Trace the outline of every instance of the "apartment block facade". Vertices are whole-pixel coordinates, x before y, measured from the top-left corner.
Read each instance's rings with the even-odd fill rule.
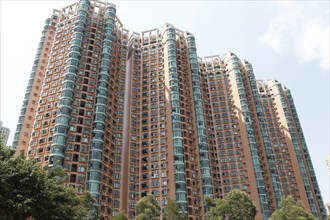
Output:
[[[52,16],[46,22],[29,82],[13,143],[17,154],[23,151],[28,157],[34,158],[46,169],[56,165],[65,169],[64,185],[76,188],[78,194],[88,190],[98,201],[102,219],[108,219],[123,210],[131,220],[135,217],[135,206],[137,201],[148,194],[154,195],[164,209],[169,198],[174,199],[186,213],[189,220],[203,219],[205,213],[203,199],[206,195],[222,199],[230,190],[237,189],[248,192],[259,210],[256,219],[267,219],[278,206],[283,196],[290,195],[303,201],[306,208],[321,219],[325,218],[325,211],[308,151],[290,91],[276,81],[265,82],[256,80],[250,62],[240,59],[232,52],[222,57],[214,56],[198,58],[194,35],[166,23],[161,30],[155,29],[129,34],[116,15],[116,5],[96,0],[81,0],[79,2],[65,7],[61,10],[54,10]]]
[[[2,146],[6,146],[7,144],[8,139],[10,131],[10,129],[4,126],[3,127],[3,123],[4,122],[0,121],[0,139]]]

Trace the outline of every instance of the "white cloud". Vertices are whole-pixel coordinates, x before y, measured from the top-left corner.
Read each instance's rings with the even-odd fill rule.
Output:
[[[295,50],[297,54],[298,54],[302,61],[307,61],[318,60],[322,69],[328,69],[329,67],[329,27],[328,23],[320,18],[314,18],[309,21],[304,25],[304,29],[302,34],[297,40],[295,44]]]
[[[328,7],[314,3],[284,2],[280,2],[276,4],[280,7],[280,12],[270,23],[268,29],[264,34],[260,36],[259,41],[263,44],[279,53],[285,48],[285,50],[292,49],[296,54],[300,62],[308,62],[315,61],[319,62],[320,67],[326,70],[329,69],[329,14]]]

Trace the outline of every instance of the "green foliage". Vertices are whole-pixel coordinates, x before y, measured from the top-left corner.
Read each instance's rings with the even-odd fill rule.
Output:
[[[111,220],[128,220],[127,216],[122,212],[118,213],[115,217],[111,218]]]
[[[65,188],[60,182],[62,171],[58,169],[52,170],[48,175],[42,171],[40,166],[36,164],[33,160],[25,159],[22,154],[18,157],[12,157],[13,153],[0,146],[0,211],[1,215],[0,219],[4,219],[9,220],[13,219],[17,220],[31,218],[35,220],[44,219],[59,219],[63,220],[70,219],[86,219],[95,201],[89,193],[83,194],[78,196],[72,188]],[[95,219],[95,215],[92,215],[90,219]]]
[[[164,212],[163,219],[164,220],[186,220],[186,216],[183,210],[181,210],[178,204],[173,200],[169,199],[166,207]]]
[[[215,200],[208,196],[205,196],[204,199],[205,208],[205,212],[211,211],[210,210],[210,208],[215,207],[216,203],[215,205]]]
[[[138,220],[159,220],[160,218],[160,211],[161,209],[158,203],[155,198],[151,195],[147,195],[139,200],[136,205],[136,215],[137,215],[135,219]]]
[[[0,154],[0,161],[8,160],[10,158],[14,155],[15,151],[8,147],[2,146],[1,141],[0,143],[0,149],[1,147]]]
[[[207,220],[221,220],[225,219],[236,220],[253,220],[257,212],[256,206],[253,203],[250,197],[244,192],[237,190],[231,190],[224,199],[212,199],[208,197],[205,197],[205,202],[207,206],[211,207],[209,211],[207,211],[205,216]]]
[[[281,200],[280,208],[273,213],[269,219],[270,220],[290,220],[294,219],[299,220],[316,220],[316,219],[310,212],[306,211],[301,201],[295,201],[293,197],[289,196]]]
[[[76,196],[78,196],[80,201],[80,205],[78,206],[76,206],[78,212],[82,212],[80,211],[83,210],[83,214],[81,214],[81,215],[83,219],[94,220],[99,220],[99,211],[95,205],[96,200],[92,196],[89,192],[84,192],[83,194],[79,195],[76,194]],[[87,213],[87,217],[86,219],[86,215]],[[62,170],[61,172],[63,172]]]
[[[206,206],[214,207],[216,204],[214,199],[213,199],[209,196],[205,196],[204,198],[204,202]]]
[[[226,219],[226,213],[228,209],[228,203],[223,199],[214,199],[212,203],[215,206],[211,206],[210,210],[206,212],[206,214],[205,216],[207,220],[221,220]]]

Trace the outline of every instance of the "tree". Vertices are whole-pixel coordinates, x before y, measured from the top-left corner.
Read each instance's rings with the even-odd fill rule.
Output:
[[[169,199],[166,207],[164,212],[163,219],[164,220],[186,220],[186,216],[183,210],[181,210],[179,206],[174,200],[170,199]]]
[[[213,199],[209,196],[205,196],[204,199],[205,208],[205,212],[211,211],[210,210],[210,208],[215,207],[216,203],[215,205],[215,200]]]
[[[87,219],[94,219],[98,215],[89,215],[90,211],[93,207],[95,201],[89,193],[77,195],[73,188],[65,188],[61,182],[63,172],[59,169],[55,169],[48,173],[43,172],[41,168],[34,160],[26,159],[22,154],[18,157],[13,157],[14,152],[0,145],[0,207],[1,219],[16,220],[31,218],[35,220],[44,219],[86,219],[88,215],[91,216]]]
[[[291,196],[287,196],[286,198],[282,199],[280,206],[280,208],[275,211],[268,220],[289,220],[293,219],[300,220],[316,220],[316,219],[310,212],[306,211],[301,201],[295,201],[293,197]]]
[[[161,209],[158,203],[155,198],[151,195],[147,195],[139,200],[136,205],[136,215],[137,215],[135,219],[138,220],[159,220],[160,218],[160,211]]]
[[[11,158],[14,154],[16,152],[9,147],[2,146],[1,140],[0,142],[0,161],[8,160],[8,158]]]
[[[128,220],[127,216],[122,212],[120,212],[114,217],[110,219],[112,220]]]
[[[205,198],[206,204],[211,207],[209,211],[206,212],[206,220],[223,220],[227,219],[234,220],[253,220],[257,212],[256,206],[253,203],[250,197],[244,192],[237,190],[231,190],[224,199],[215,199]]]
[[[207,220],[221,220],[226,219],[226,210],[228,210],[228,203],[223,199],[214,199],[212,203],[210,203],[214,205],[209,209],[211,210],[207,211],[205,216]]]

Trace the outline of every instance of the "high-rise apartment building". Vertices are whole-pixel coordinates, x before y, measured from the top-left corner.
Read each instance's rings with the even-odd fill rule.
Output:
[[[254,75],[252,66],[248,61],[240,60],[234,53],[229,53],[223,58],[216,56],[206,57],[204,61],[200,59],[200,68],[201,82],[203,86],[204,110],[206,114],[209,151],[213,184],[213,194],[220,197],[233,189],[238,189],[246,191],[251,195],[253,201],[257,201],[257,207],[263,219],[267,219],[274,210],[278,207],[282,197],[291,195],[296,199],[302,200],[306,208],[321,219],[325,219],[326,214],[321,195],[298,117],[290,91],[275,80],[267,82],[257,81]]]
[[[7,144],[8,139],[10,131],[10,129],[6,127],[3,126],[3,122],[1,120],[0,122],[0,139],[2,146],[6,146]]]
[[[121,211],[125,211],[130,219],[134,218],[136,201],[148,194],[154,195],[162,208],[166,207],[168,198],[174,199],[187,214],[188,220],[203,219],[204,211],[203,197],[207,195],[222,198],[232,189],[240,189],[250,195],[258,209],[257,219],[267,219],[278,206],[283,196],[290,195],[302,200],[306,208],[320,218],[325,218],[325,210],[290,91],[276,81],[264,82],[255,80],[251,63],[239,59],[234,53],[228,53],[225,57],[211,56],[204,59],[197,57],[194,35],[167,24],[161,30],[155,29],[129,34],[116,15],[116,5],[95,0],[80,0],[80,2],[54,11],[51,18],[47,19],[25,97],[13,144],[17,149],[17,153],[23,151],[30,157],[36,158],[44,167],[61,166],[65,169],[64,185],[76,188],[78,193],[89,191],[98,201],[102,219],[107,219]]]
[[[55,13],[52,19],[47,19],[44,26],[33,65],[28,84],[24,98],[23,103],[21,110],[12,145],[13,149],[17,149],[15,155],[19,155],[21,152],[26,153],[29,143],[35,119],[38,103],[40,97],[40,93],[42,89],[45,72],[47,68],[47,63],[49,59],[49,55],[53,42],[54,33],[56,29],[55,27],[56,21],[54,18],[56,18]]]

